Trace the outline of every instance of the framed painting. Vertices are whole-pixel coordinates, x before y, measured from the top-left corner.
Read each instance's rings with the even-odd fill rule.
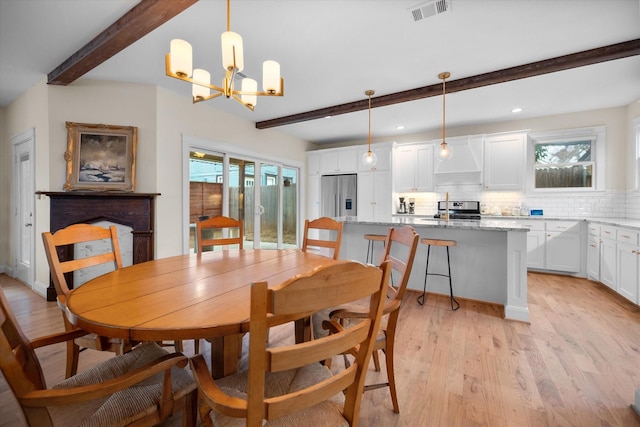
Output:
[[[66,181],[63,188],[66,191],[82,190],[93,191],[118,191],[133,192],[135,188],[136,156],[137,142],[137,127],[66,122],[68,136],[67,147],[64,157],[66,161]]]

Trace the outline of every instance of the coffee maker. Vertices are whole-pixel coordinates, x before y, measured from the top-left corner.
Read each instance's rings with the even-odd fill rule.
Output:
[[[406,204],[404,200],[406,198],[402,197],[399,197],[399,202],[400,200],[398,212],[399,214],[403,214],[407,213],[407,209]]]
[[[409,198],[409,202],[408,213],[410,214],[414,214],[415,210],[415,199],[413,198]]]

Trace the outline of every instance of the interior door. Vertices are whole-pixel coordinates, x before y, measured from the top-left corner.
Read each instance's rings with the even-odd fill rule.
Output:
[[[15,232],[14,243],[14,265],[16,278],[32,287],[34,283],[35,271],[33,263],[34,257],[34,222],[33,207],[35,194],[34,185],[34,171],[33,160],[35,131],[31,129],[12,138],[14,157],[14,168],[13,172],[14,182],[14,228]]]

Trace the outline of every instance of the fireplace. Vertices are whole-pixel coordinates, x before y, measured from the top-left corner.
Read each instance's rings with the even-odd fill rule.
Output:
[[[77,223],[93,223],[101,221],[107,221],[131,227],[133,238],[132,259],[133,265],[153,259],[154,253],[153,241],[154,213],[154,199],[160,193],[126,193],[104,192],[37,192],[36,194],[49,196],[51,200],[50,205],[50,231],[53,233],[58,230]],[[51,281],[47,290],[47,301],[55,301],[57,295]],[[71,259],[73,255],[73,247],[68,247],[60,255],[63,259]],[[67,278],[71,287],[73,284],[73,277]]]

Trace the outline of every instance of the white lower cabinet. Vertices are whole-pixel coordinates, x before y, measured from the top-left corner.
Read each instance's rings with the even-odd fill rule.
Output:
[[[533,220],[531,221],[522,221],[522,225],[526,227],[530,230],[527,234],[527,268],[536,269],[545,269],[545,222]]]
[[[588,277],[600,282],[635,304],[640,304],[640,232],[628,228],[595,224],[590,223],[588,227],[589,231],[589,236],[587,252],[588,256]],[[597,268],[591,264],[597,264]]]
[[[577,273],[581,272],[581,259],[582,255],[581,246],[581,237],[580,221],[552,221],[531,220],[522,221],[522,225],[531,229],[527,234],[527,267],[533,269]]]
[[[580,272],[581,260],[581,239],[580,222],[574,221],[547,221],[545,225],[546,234],[545,237],[545,269],[550,270],[576,273]]]
[[[615,240],[605,238],[601,238],[600,243],[600,282],[612,289],[616,291],[616,271],[617,249]]]
[[[617,229],[617,285],[616,289],[619,294],[636,304],[640,304],[640,233],[635,232],[628,229]]]
[[[600,273],[600,240],[599,236],[591,235],[591,233],[588,237],[587,256],[587,277],[590,279],[599,281]]]

